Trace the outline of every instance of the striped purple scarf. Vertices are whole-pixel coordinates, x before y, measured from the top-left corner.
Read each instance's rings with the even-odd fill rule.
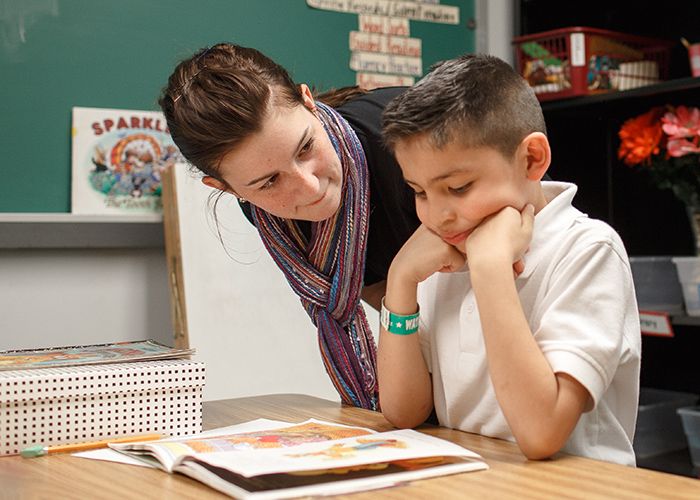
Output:
[[[360,299],[363,282],[366,244],[369,220],[369,187],[367,163],[363,149],[353,129],[334,109],[317,101],[318,115],[341,161],[343,172],[342,201],[337,213],[328,220],[312,223],[311,238],[307,241],[295,220],[281,219],[251,205],[254,220],[265,246],[298,296],[318,331],[319,344],[325,368],[344,403],[368,409],[378,410],[378,391],[376,379],[376,351],[374,341]]]

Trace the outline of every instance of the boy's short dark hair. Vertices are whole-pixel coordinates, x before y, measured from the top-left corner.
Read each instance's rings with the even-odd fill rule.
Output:
[[[457,141],[467,147],[493,147],[509,158],[513,155],[521,141],[532,132],[546,133],[544,118],[538,101],[530,85],[505,62],[495,56],[470,54],[436,64],[424,78],[389,103],[383,114],[383,129],[384,139],[388,147],[393,150],[397,142],[421,134],[427,134],[432,145],[438,149],[444,147],[448,142]]]

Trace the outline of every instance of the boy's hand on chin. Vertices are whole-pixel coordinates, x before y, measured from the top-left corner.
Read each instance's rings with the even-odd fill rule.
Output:
[[[521,212],[512,207],[506,207],[481,222],[469,236],[465,243],[465,248],[471,269],[476,265],[492,266],[502,264],[506,261],[511,264],[516,277],[524,271],[524,264],[523,257],[528,249],[532,236],[532,231],[534,223],[534,207],[528,204]]]
[[[436,272],[453,272],[462,268],[465,263],[465,256],[453,246],[448,244],[422,224],[403,246],[396,256],[391,266],[392,271],[408,278],[416,284],[423,281]]]

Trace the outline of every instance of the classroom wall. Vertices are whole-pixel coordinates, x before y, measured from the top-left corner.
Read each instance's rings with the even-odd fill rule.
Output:
[[[118,340],[138,340],[151,338],[172,345],[172,334],[166,264],[163,249],[156,248],[150,249],[135,248],[130,249],[29,249],[0,251],[0,349],[36,348],[50,346],[102,343]]]
[[[151,338],[172,345],[172,333],[167,274],[163,249],[77,249],[34,249],[0,250],[0,349],[25,348]],[[502,0],[477,2],[477,42],[480,37],[486,41],[477,49],[504,57],[503,47],[509,45],[512,34],[512,19],[498,19],[506,15],[509,2]],[[9,106],[6,98],[0,100],[0,124],[7,133],[0,135],[0,152],[7,150],[12,142],[12,130],[8,121],[15,118],[6,113]],[[0,171],[6,179],[12,179],[16,169],[36,169],[36,165],[9,163],[6,156],[0,154]],[[65,194],[47,202],[57,211],[65,210]],[[55,0],[37,0],[31,4],[63,7],[68,3]],[[490,18],[488,36],[479,35],[486,25],[478,18],[488,10]],[[122,24],[126,29],[131,20],[122,16],[115,9],[112,22]],[[37,83],[38,96],[42,86],[67,84],[50,78]],[[18,1],[0,5],[9,7],[4,11],[0,7],[0,24],[7,22],[8,8]],[[31,37],[31,23],[41,21],[30,18],[21,35]],[[258,38],[266,36],[259,22],[254,28],[258,30]],[[114,105],[130,105],[119,98]],[[22,186],[32,194],[31,183]],[[37,202],[30,201],[25,207],[35,207]],[[41,127],[36,127],[37,133],[43,133]],[[118,7],[120,2],[108,3]],[[61,139],[68,143],[68,135]],[[6,205],[1,211],[10,211]],[[130,72],[127,65],[122,71]]]
[[[510,0],[477,0],[475,4],[475,13],[477,22],[476,43],[476,51],[480,53],[487,53],[498,57],[512,64],[514,60],[514,56],[511,41],[513,36],[514,20],[514,3]]]

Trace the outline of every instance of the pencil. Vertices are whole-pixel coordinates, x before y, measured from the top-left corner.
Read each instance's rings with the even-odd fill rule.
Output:
[[[56,453],[62,453],[82,451],[107,447],[107,443],[124,443],[159,440],[168,436],[161,434],[147,434],[145,435],[131,436],[88,442],[72,444],[51,446],[45,446],[40,444],[31,446],[26,448],[21,451],[20,456],[27,458],[31,458]]]

